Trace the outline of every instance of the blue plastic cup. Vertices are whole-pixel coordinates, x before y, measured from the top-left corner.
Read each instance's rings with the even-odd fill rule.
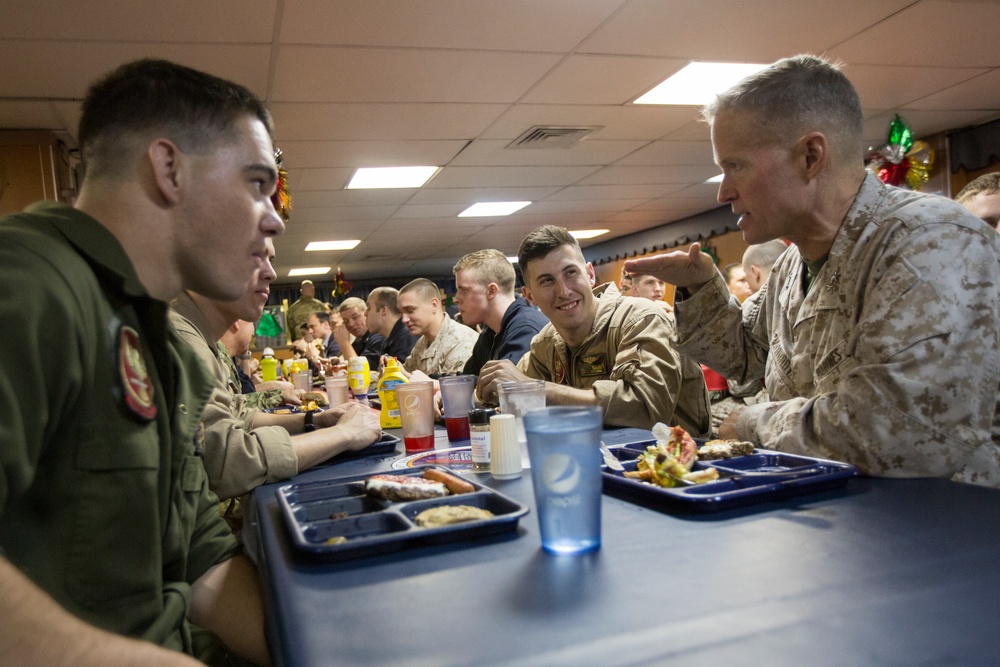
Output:
[[[600,548],[601,496],[602,489],[600,444],[603,422],[601,410],[595,407],[548,407],[524,414],[524,421],[531,467],[531,472],[541,535],[542,547],[547,551],[559,554],[580,554]]]

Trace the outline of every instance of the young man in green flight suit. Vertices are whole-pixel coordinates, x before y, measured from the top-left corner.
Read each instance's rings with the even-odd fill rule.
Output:
[[[210,663],[223,659],[268,663],[257,574],[219,516],[194,444],[197,423],[214,382],[167,324],[167,302],[188,288],[221,300],[239,298],[266,257],[266,239],[285,230],[270,198],[277,181],[270,116],[260,101],[244,87],[164,61],[144,60],[124,65],[91,87],[84,102],[78,137],[87,174],[74,207],[46,202],[0,221],[0,259],[6,288],[0,298],[0,320],[7,323],[0,336],[0,492],[0,663],[42,665],[197,664],[184,653]],[[58,320],[66,329],[58,345],[42,345],[41,329]]]

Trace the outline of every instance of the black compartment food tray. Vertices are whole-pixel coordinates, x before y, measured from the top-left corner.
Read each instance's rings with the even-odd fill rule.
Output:
[[[717,460],[697,461],[691,469],[699,471],[712,466],[719,471],[719,480],[691,486],[668,488],[624,477],[623,473],[603,468],[603,490],[610,495],[665,510],[673,509],[702,512],[713,512],[841,487],[852,477],[859,474],[859,469],[850,464],[765,450],[755,450],[753,455]],[[627,472],[637,469],[636,459],[647,446],[655,444],[655,439],[614,449],[613,453],[621,462]]]
[[[364,474],[319,481],[280,486],[276,492],[294,546],[301,551],[330,560],[345,560],[369,555],[386,553],[422,544],[455,541],[515,530],[520,518],[529,512],[527,507],[473,480],[457,475],[474,486],[475,492],[438,498],[399,502],[367,497],[363,482],[372,474]],[[413,518],[423,510],[444,505],[468,505],[488,510],[495,515],[491,518],[431,528],[418,527]],[[397,474],[419,476],[428,468],[455,473],[439,466],[421,466]],[[337,544],[325,544],[333,536],[344,536],[348,541]]]

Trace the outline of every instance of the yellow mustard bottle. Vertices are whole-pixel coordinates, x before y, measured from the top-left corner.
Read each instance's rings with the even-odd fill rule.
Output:
[[[395,387],[400,384],[408,382],[400,367],[397,358],[389,357],[383,374],[378,382],[377,389],[381,404],[380,425],[382,429],[401,428],[401,419],[399,405]]]
[[[276,373],[277,362],[273,355],[268,354],[266,350],[260,362],[260,366],[262,374],[262,380],[265,382],[277,380],[277,371]]]

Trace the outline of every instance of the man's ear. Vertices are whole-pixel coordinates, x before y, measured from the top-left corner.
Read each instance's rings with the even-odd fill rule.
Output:
[[[815,179],[822,171],[828,158],[828,144],[826,136],[819,132],[812,132],[802,136],[797,145],[805,178],[809,180]]]
[[[591,288],[596,287],[596,273],[593,266],[591,262],[586,262],[586,270]]]
[[[489,301],[495,298],[499,292],[499,286],[495,283],[489,283],[485,289],[486,296]]]
[[[157,190],[165,203],[173,205],[182,202],[182,170],[186,168],[185,156],[175,144],[166,138],[157,138],[149,146],[147,152]]]
[[[522,286],[521,291],[522,296],[533,306],[537,306],[537,304],[534,300],[532,296],[531,291],[527,286]]]
[[[228,332],[232,334],[238,334],[240,330],[241,326],[241,321],[237,320],[228,328]]]

